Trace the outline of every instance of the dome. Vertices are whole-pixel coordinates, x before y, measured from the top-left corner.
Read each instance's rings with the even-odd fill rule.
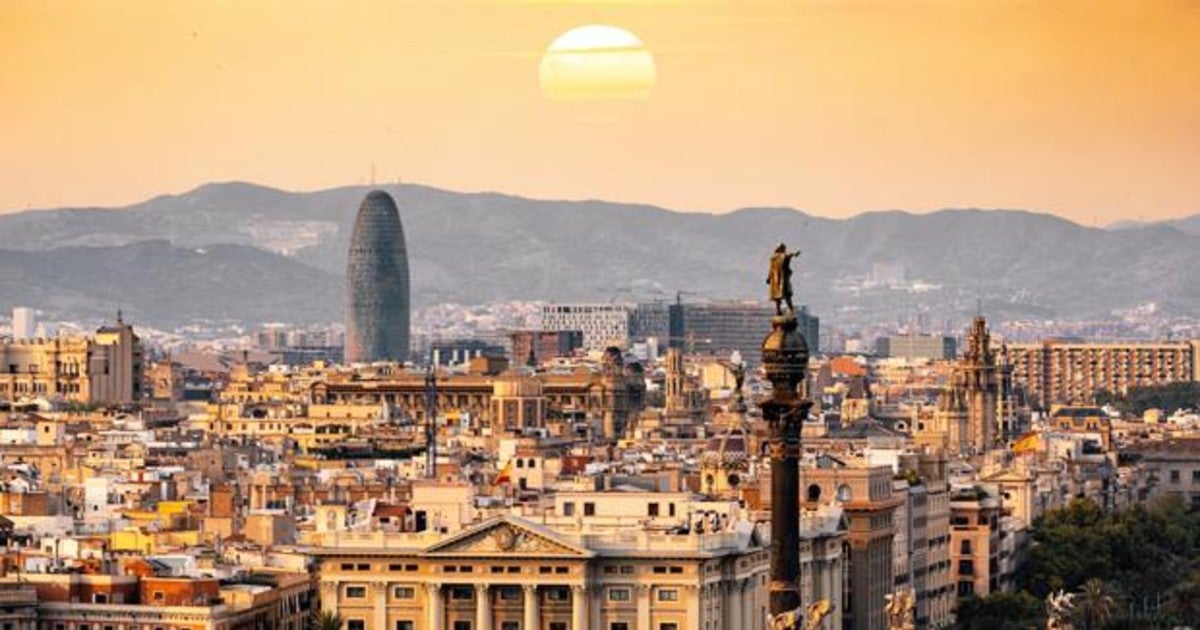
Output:
[[[741,427],[731,429],[709,440],[701,457],[702,463],[707,466],[730,468],[742,468],[747,465],[749,457],[747,435]]]

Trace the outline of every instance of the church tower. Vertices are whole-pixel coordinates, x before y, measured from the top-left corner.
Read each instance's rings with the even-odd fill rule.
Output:
[[[997,440],[998,424],[997,412],[999,399],[999,382],[997,377],[996,358],[990,344],[990,337],[985,318],[977,316],[974,320],[968,336],[967,347],[959,367],[967,411],[967,426],[966,445],[978,453],[991,449]]]

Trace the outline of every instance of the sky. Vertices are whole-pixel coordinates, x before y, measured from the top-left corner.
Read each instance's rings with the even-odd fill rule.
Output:
[[[747,206],[790,206],[834,218],[882,208],[925,211],[949,207],[1018,208],[1050,212],[1093,226],[1127,218],[1149,220],[1200,213],[1200,2],[1192,0],[728,0],[396,0],[392,1],[224,0],[6,0],[0,4],[0,211],[71,205],[121,205],[215,181],[243,180],[295,191],[396,179],[464,191],[491,190],[545,198],[596,198],[716,212]],[[589,24],[617,26],[640,39],[653,61],[653,86],[637,98],[550,99],[539,83],[539,68],[549,44],[573,28]]]

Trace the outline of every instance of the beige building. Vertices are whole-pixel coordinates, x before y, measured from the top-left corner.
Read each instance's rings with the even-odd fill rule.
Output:
[[[841,604],[844,626],[865,630],[882,630],[886,628],[885,597],[894,591],[894,563],[893,540],[896,533],[894,516],[902,501],[893,495],[893,469],[889,466],[851,465],[831,457],[821,457],[816,467],[806,467],[801,470],[802,506],[813,509],[824,503],[832,502],[844,510],[848,523],[847,542],[849,585],[845,600]]]
[[[1192,507],[1200,507],[1200,439],[1175,439],[1162,442],[1147,443],[1135,445],[1128,450],[1138,455],[1147,477],[1150,496],[1176,496]]]
[[[587,533],[586,528],[548,527],[522,517],[504,515],[475,524],[452,534],[425,533],[333,532],[309,535],[303,548],[318,560],[321,608],[337,612],[345,621],[347,630],[504,629],[572,630],[585,628],[674,630],[763,627],[766,615],[768,562],[766,549],[749,529],[706,533],[628,529],[615,533]]]
[[[1001,501],[980,487],[955,488],[951,494],[951,537],[950,556],[953,569],[957,579],[957,596],[962,597],[973,595],[983,597],[1002,590],[1000,558],[1001,518]]]
[[[1104,391],[1122,394],[1135,387],[1197,380],[1200,375],[1200,340],[1186,342],[1126,343],[1073,343],[1054,341],[1032,344],[1013,344],[1005,346],[1001,351],[1006,363],[1012,367],[1014,380],[1028,391],[1033,401],[1043,408],[1048,408],[1053,404],[1067,404],[1092,403],[1096,394]]]
[[[915,620],[919,628],[944,628],[951,623],[955,598],[950,564],[949,503],[949,487],[944,479],[923,480],[913,485],[901,478],[894,482],[895,492],[899,500],[895,520],[896,535],[894,541],[894,583],[896,591],[911,589],[916,598]]]
[[[79,403],[118,404],[131,402],[140,398],[142,379],[142,353],[140,341],[131,327],[119,318],[116,325],[103,327],[92,337],[74,336],[16,341],[0,341],[0,401],[16,402],[41,398],[51,399],[58,398]]]

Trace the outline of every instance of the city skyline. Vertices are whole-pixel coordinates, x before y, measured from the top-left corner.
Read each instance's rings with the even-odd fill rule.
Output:
[[[1185,2],[952,3],[928,0],[899,7],[874,2],[742,5],[629,0],[621,2],[470,2],[332,7],[305,5],[287,13],[267,4],[202,6],[128,3],[119,18],[100,4],[15,3],[6,8],[4,55],[19,62],[0,70],[8,122],[2,124],[0,212],[59,206],[118,205],[215,181],[250,180],[289,190],[306,190],[395,178],[457,190],[497,190],[532,197],[611,199],[689,210],[725,211],[744,206],[783,205],[830,218],[894,208],[920,212],[949,207],[1015,208],[1051,212],[1086,225],[1185,216],[1200,212],[1200,191],[1177,182],[1195,181],[1200,8]],[[539,73],[552,42],[578,26],[610,25],[634,36],[652,59],[654,74],[608,75],[615,85],[631,80],[638,98],[556,99]]]

